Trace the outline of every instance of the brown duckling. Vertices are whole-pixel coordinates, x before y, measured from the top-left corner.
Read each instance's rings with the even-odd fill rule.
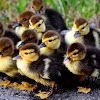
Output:
[[[53,9],[49,9],[48,7],[48,9],[44,7],[44,0],[32,0],[31,5],[31,11],[32,11],[37,14],[42,16],[42,17],[44,20],[47,26],[49,23],[49,25],[55,27],[53,28],[57,30],[55,31],[61,32],[63,30],[67,30],[67,28],[62,17],[60,13]]]
[[[35,30],[27,29],[29,30],[25,30],[22,34],[21,38],[21,42],[19,46],[18,45],[19,48],[26,44],[27,43],[34,43],[38,44],[39,42],[37,34]]]
[[[34,15],[35,15],[33,12],[29,11],[25,11],[21,13],[18,17],[18,23],[15,24],[14,28],[16,28],[15,31],[17,35],[21,38],[22,33],[29,28],[29,19]]]
[[[42,43],[40,45],[40,50],[41,54],[49,55],[53,55],[56,54],[57,55],[58,54],[59,56],[60,52],[66,53],[62,51],[67,50],[63,48],[65,47],[66,48],[67,48],[66,45],[65,46],[60,35],[57,31],[50,30],[46,32],[45,32],[42,38]]]
[[[0,21],[0,37],[9,37],[14,43],[14,45],[18,44],[16,43],[20,41],[20,38],[15,34],[16,33],[9,30],[5,30],[3,25]]]
[[[96,48],[92,47],[87,47],[86,49],[85,45],[84,45],[80,43],[74,43],[70,45],[67,50],[67,56],[64,61],[65,66],[74,74],[77,75],[88,75],[94,77],[94,78],[99,76],[100,62],[100,56],[99,56],[100,54],[100,50]]]
[[[14,45],[12,40],[6,37],[2,37],[1,39],[0,37],[0,72],[4,73],[13,78],[18,77],[19,77],[18,69],[16,63],[16,61],[12,61],[14,60],[12,58],[18,54],[18,50],[14,50]],[[3,82],[6,87],[7,86],[10,84],[10,81],[5,81],[6,82]],[[1,84],[3,83],[2,82],[0,83]]]
[[[62,74],[65,72],[62,72],[63,68],[66,68],[62,66],[63,65],[59,63],[61,62],[55,61],[57,60],[52,57],[47,56],[43,55],[40,55],[40,51],[38,46],[37,45],[32,43],[27,43],[29,44],[26,44],[20,48],[19,55],[15,57],[14,58],[14,59],[18,59],[17,61],[17,66],[21,73],[34,80],[38,83],[40,83],[46,86],[49,86],[53,88],[49,91],[51,92],[41,92],[38,94],[36,95],[38,96],[42,97],[40,98],[42,99],[46,98],[52,94],[53,90],[54,87],[56,82],[59,82],[59,79],[61,83],[63,83],[62,76],[63,78]],[[67,76],[65,78],[69,77],[68,73]],[[20,57],[23,59],[19,59]]]
[[[72,30],[67,33],[66,32],[65,39],[66,43],[69,45],[72,43],[77,42],[85,44],[87,46],[92,45],[90,46],[94,46],[98,48],[100,47],[100,42],[99,44],[100,39],[99,41],[100,37],[100,32],[95,29],[89,27],[88,21],[86,19],[79,17],[81,18],[77,18],[74,22],[73,25]]]

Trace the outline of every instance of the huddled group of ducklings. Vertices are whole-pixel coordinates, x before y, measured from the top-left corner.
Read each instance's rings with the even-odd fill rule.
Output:
[[[73,22],[73,26],[71,30],[69,30],[66,26],[62,17],[58,12],[52,9],[48,9],[44,7],[44,1],[42,0],[32,0],[31,5],[31,10],[22,12],[18,17],[18,23],[17,23],[12,27],[15,29],[15,33],[9,30],[4,30],[3,24],[0,21],[0,72],[4,73],[12,78],[17,78],[26,81],[23,76],[25,76],[33,80],[37,83],[43,84],[43,85],[51,87],[50,91],[46,92],[41,92],[35,95],[38,96],[42,99],[49,97],[53,92],[54,87],[61,84],[66,84],[66,86],[70,86],[75,83],[83,81],[89,76],[93,76],[93,79],[99,76],[100,62],[100,33],[99,31],[95,29],[90,27],[89,24],[86,19],[82,18],[78,18]],[[17,88],[24,88],[24,90],[28,90],[28,88],[32,88],[34,91],[37,87],[37,85],[31,85],[26,82],[22,84],[15,83],[11,83],[9,79],[6,81],[0,82],[0,85],[10,86],[14,86]],[[68,30],[65,34],[61,36],[61,32],[64,30]],[[88,93],[91,90],[89,89]]]

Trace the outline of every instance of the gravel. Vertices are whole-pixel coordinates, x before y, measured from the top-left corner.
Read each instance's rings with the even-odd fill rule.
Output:
[[[100,84],[99,86],[100,82],[100,78],[98,78],[92,86],[91,89],[92,87],[92,91],[89,93],[88,94],[80,93],[77,92],[77,87],[72,89],[63,89],[55,90],[53,94],[49,97],[46,99],[44,100],[100,100]],[[27,91],[16,89],[13,87],[8,87],[0,86],[0,100],[41,100],[40,98],[35,96],[35,94],[39,91]],[[6,78],[6,77],[0,75],[1,76],[0,78],[0,82],[7,79]]]

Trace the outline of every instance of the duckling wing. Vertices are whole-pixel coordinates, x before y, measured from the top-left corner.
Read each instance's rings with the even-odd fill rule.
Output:
[[[19,43],[20,39],[14,32],[13,32],[9,30],[5,30],[4,37],[7,37],[11,39],[14,43],[14,45],[16,45],[18,41]]]

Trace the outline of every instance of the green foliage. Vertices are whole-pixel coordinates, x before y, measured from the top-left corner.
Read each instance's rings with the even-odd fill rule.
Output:
[[[100,1],[100,0],[60,0],[61,1],[62,4],[65,12],[64,11],[65,15],[65,19],[64,17],[65,21],[68,17],[67,25],[68,27],[72,26],[70,24],[76,17],[80,16],[88,19],[92,16],[94,15],[95,17],[97,13],[100,9],[100,5],[99,7]],[[62,14],[63,14],[62,9],[60,8],[62,8],[59,3],[58,1],[60,1],[58,0],[45,0],[45,6],[49,1],[51,4],[52,8],[57,10],[58,11]]]
[[[20,0],[16,1],[18,2],[16,6],[17,11],[20,13],[25,10],[27,4],[27,0]]]
[[[75,18],[80,16],[88,19],[96,17],[96,15],[98,12],[99,10],[100,12],[100,0],[44,0],[45,6],[48,5],[50,5],[48,6],[56,10],[61,13],[63,17],[66,22],[68,27],[71,27],[72,23]],[[18,14],[22,12],[27,8],[27,4],[28,4],[32,1],[30,0],[0,0],[0,20],[3,21],[10,21],[10,22],[16,17],[17,17]]]

